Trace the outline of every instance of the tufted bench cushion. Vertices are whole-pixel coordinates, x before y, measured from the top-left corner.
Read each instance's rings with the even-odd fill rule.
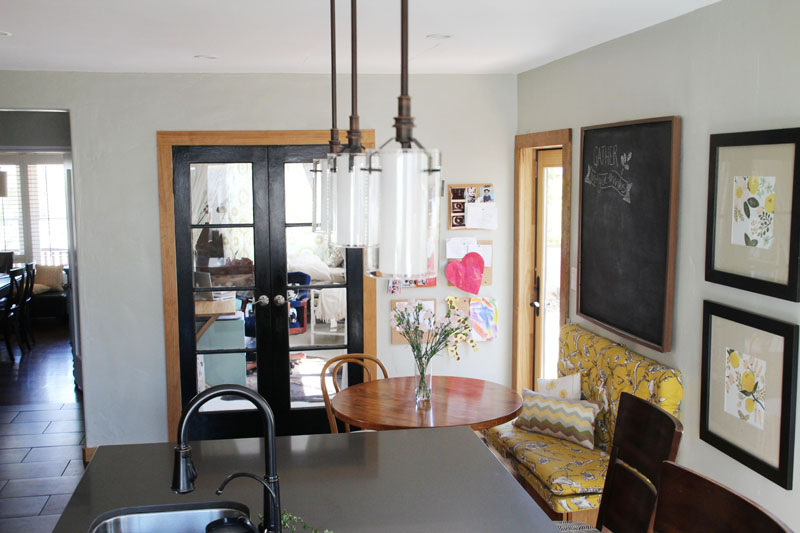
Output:
[[[486,430],[485,434],[488,442],[514,464],[519,472],[531,486],[556,512],[565,513],[598,507],[608,463],[608,454],[600,449],[589,450],[575,443],[546,435],[530,432],[519,428],[509,422]]]
[[[582,397],[601,405],[595,421],[595,450],[590,450],[568,441],[516,428],[511,422],[484,431],[487,442],[510,461],[516,471],[555,513],[570,513],[599,508],[613,436],[620,396],[625,391],[657,405],[678,418],[683,392],[679,371],[646,358],[622,346],[573,324],[567,324],[561,327],[558,369],[559,377],[580,372]]]

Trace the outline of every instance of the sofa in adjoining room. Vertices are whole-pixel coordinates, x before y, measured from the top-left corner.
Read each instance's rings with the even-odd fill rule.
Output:
[[[505,464],[546,512],[555,520],[579,520],[591,522],[598,509],[605,481],[620,396],[627,392],[655,404],[678,418],[683,392],[680,371],[646,358],[620,345],[573,324],[567,324],[561,327],[558,375],[562,378],[580,373],[580,397],[597,405],[594,427],[593,449],[566,439],[528,430],[509,422],[484,431],[484,437],[503,459]],[[591,446],[591,427],[589,427],[589,446]]]
[[[31,318],[39,319],[44,318],[53,318],[64,322],[68,321],[68,296],[69,284],[68,269],[61,265],[54,266],[46,265],[36,265],[35,281],[31,303]]]

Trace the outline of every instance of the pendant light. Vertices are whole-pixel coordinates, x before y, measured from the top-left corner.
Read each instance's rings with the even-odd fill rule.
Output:
[[[351,111],[349,128],[347,132],[348,142],[336,156],[331,174],[330,203],[331,222],[330,240],[332,245],[353,248],[366,248],[377,244],[377,234],[374,227],[376,223],[378,194],[378,186],[377,153],[373,150],[365,153],[362,143],[362,135],[357,108],[358,93],[357,88],[357,0],[351,0]]]
[[[439,202],[441,183],[441,158],[438,150],[426,150],[413,136],[414,123],[410,111],[410,97],[408,93],[408,0],[401,0],[401,93],[398,99],[398,115],[395,119],[395,141],[400,145],[387,147],[391,139],[382,146],[379,153],[379,166],[381,170],[379,207],[380,219],[377,239],[379,246],[367,249],[365,264],[366,273],[370,276],[409,279],[429,278],[436,275],[439,227]]]
[[[336,47],[335,24],[335,0],[330,0],[331,50],[331,111],[332,117],[331,136],[329,142],[329,153],[323,158],[313,160],[312,169],[313,186],[312,207],[312,232],[329,236],[331,229],[331,213],[330,204],[331,200],[332,172],[335,165],[335,158],[340,146],[339,133],[337,126],[337,97],[336,74]]]

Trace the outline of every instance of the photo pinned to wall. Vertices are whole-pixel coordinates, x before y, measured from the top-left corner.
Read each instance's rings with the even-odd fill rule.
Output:
[[[430,311],[435,318],[436,314],[436,299],[416,299],[415,302],[422,304],[423,311]],[[396,328],[392,324],[391,329],[391,344],[409,344],[407,340],[398,332]],[[408,304],[409,300],[391,300],[391,309],[393,310],[405,308]]]
[[[448,186],[449,193],[448,198],[449,229],[497,229],[497,209],[495,201],[495,191],[492,184],[455,184]]]
[[[705,300],[703,310],[703,337],[700,438],[736,460],[786,489],[791,489],[793,477],[794,424],[796,409],[798,341],[799,326]]]
[[[709,281],[791,301],[800,301],[800,216],[796,215],[800,208],[800,132],[800,128],[719,134],[710,135],[709,176],[705,276]]]
[[[434,277],[424,279],[412,280],[392,279],[388,280],[387,290],[388,294],[401,294],[402,290],[408,288],[431,287],[435,287],[437,284],[437,279],[434,275]]]

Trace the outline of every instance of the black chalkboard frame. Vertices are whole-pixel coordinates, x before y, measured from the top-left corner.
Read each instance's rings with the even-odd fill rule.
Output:
[[[579,179],[578,266],[577,315],[601,327],[639,344],[660,352],[665,353],[671,351],[674,301],[675,269],[677,246],[677,231],[679,192],[681,129],[681,116],[666,116],[583,127],[581,129],[581,159]],[[603,307],[604,301],[591,300],[591,305],[587,305],[587,291],[582,290],[584,286],[582,251],[583,226],[584,218],[589,218],[584,210],[586,208],[583,196],[583,180],[582,172],[590,158],[585,152],[587,142],[594,134],[607,132],[615,128],[637,126],[642,126],[642,135],[646,135],[647,126],[655,123],[665,123],[669,130],[668,146],[660,146],[661,150],[669,150],[669,167],[663,174],[668,181],[667,214],[666,234],[659,258],[665,268],[663,278],[655,281],[663,284],[663,300],[653,303],[660,313],[655,319],[660,322],[659,334],[653,338],[644,338],[635,334],[626,323],[611,324],[598,313],[592,314],[585,307]],[[623,280],[608,278],[609,290]],[[640,269],[645,269],[645,265],[638,265]]]

